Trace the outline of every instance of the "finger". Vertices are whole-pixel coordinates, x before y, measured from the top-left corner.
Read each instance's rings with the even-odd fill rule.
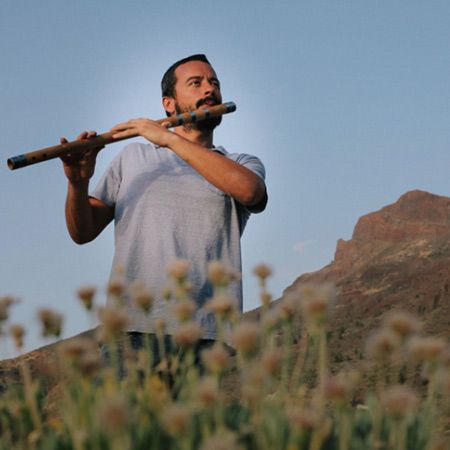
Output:
[[[112,127],[110,131],[114,132],[116,131],[120,131],[128,129],[132,125],[130,120],[127,122],[121,123],[116,125],[113,127]]]
[[[113,135],[112,136],[114,139],[119,138],[134,136],[136,133],[131,129],[127,129],[122,131],[118,130],[117,131],[111,130],[113,131]]]
[[[95,131],[89,131],[87,134],[87,138],[92,138],[97,136],[97,132]]]
[[[83,132],[79,135],[77,136],[77,140],[86,139],[88,135],[88,133],[89,132],[85,131]]]
[[[166,128],[167,128],[167,129],[172,127],[171,123],[169,121],[165,121],[160,124],[160,125]]]
[[[82,158],[82,155],[80,154],[68,154],[60,156],[60,159],[66,164],[71,165],[78,164]]]

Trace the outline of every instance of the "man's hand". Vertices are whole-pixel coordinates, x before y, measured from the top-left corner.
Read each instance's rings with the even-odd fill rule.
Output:
[[[169,146],[174,134],[167,129],[168,122],[161,124],[155,121],[148,119],[140,118],[138,119],[133,119],[115,126],[110,130],[113,134],[113,138],[125,138],[138,135],[143,137],[158,146],[165,147],[169,147]]]
[[[76,184],[86,182],[92,177],[94,173],[97,154],[105,146],[100,146],[82,152],[78,152],[74,154],[68,154],[60,158],[63,163],[65,174],[71,184]],[[98,134],[94,131],[86,132],[86,131],[77,136],[77,140],[81,140],[90,139]],[[67,139],[63,137],[60,140],[61,144],[68,143]]]

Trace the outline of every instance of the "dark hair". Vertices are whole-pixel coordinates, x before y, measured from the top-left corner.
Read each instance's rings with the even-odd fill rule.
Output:
[[[177,67],[188,62],[193,61],[201,61],[211,65],[210,63],[204,54],[196,54],[182,59],[176,62],[167,70],[163,76],[161,83],[162,97],[175,97],[175,86],[176,82],[175,71]]]

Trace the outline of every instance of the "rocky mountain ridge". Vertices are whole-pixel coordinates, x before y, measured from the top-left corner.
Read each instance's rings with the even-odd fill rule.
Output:
[[[338,292],[335,311],[329,333],[332,362],[353,362],[364,354],[364,343],[368,335],[379,323],[384,314],[392,309],[406,310],[419,316],[423,323],[425,332],[450,338],[450,198],[415,190],[402,195],[397,202],[362,217],[357,221],[351,240],[338,240],[334,261],[317,272],[300,275],[285,291],[285,295],[302,284],[312,282],[316,283],[331,282],[336,285]]]

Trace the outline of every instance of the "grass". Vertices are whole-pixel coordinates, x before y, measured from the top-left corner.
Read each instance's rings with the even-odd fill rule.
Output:
[[[122,302],[126,293],[149,317],[154,299],[143,285],[125,286],[116,280],[107,287],[110,294],[116,303],[99,309],[94,306],[95,289],[87,287],[79,290],[78,297],[90,315],[98,314],[101,324],[97,335],[60,344],[51,375],[58,382],[53,399],[49,401],[44,383],[32,377],[26,359],[21,359],[20,375],[22,382],[7,389],[0,397],[0,450],[32,449],[59,450],[149,450],[154,449],[199,450],[295,450],[443,450],[449,448],[450,390],[450,358],[447,341],[438,338],[422,336],[420,320],[406,312],[392,311],[368,340],[363,357],[366,362],[344,372],[330,373],[327,325],[331,319],[336,291],[329,285],[303,285],[275,305],[271,303],[266,284],[271,270],[263,264],[255,269],[261,288],[261,316],[258,322],[243,319],[236,308],[236,301],[228,295],[227,288],[237,275],[217,262],[209,266],[209,277],[215,288],[215,295],[206,306],[215,317],[218,325],[218,339],[213,346],[203,350],[199,356],[201,364],[195,363],[196,346],[202,332],[193,320],[195,306],[189,296],[188,263],[178,260],[169,270],[173,284],[167,297],[180,324],[173,336],[174,346],[168,350],[164,343],[165,323],[160,319],[154,322],[156,342],[144,341],[142,348],[134,351],[123,337],[128,318]],[[50,310],[43,310],[39,314],[44,336],[61,334],[62,315]],[[26,331],[19,325],[8,325],[19,354]],[[0,319],[5,330],[12,299],[4,297],[0,301]],[[106,361],[99,351],[99,344],[108,346],[110,357]],[[158,360],[150,348],[158,347]],[[303,324],[299,335],[298,322]],[[230,353],[228,343],[236,353]]]

